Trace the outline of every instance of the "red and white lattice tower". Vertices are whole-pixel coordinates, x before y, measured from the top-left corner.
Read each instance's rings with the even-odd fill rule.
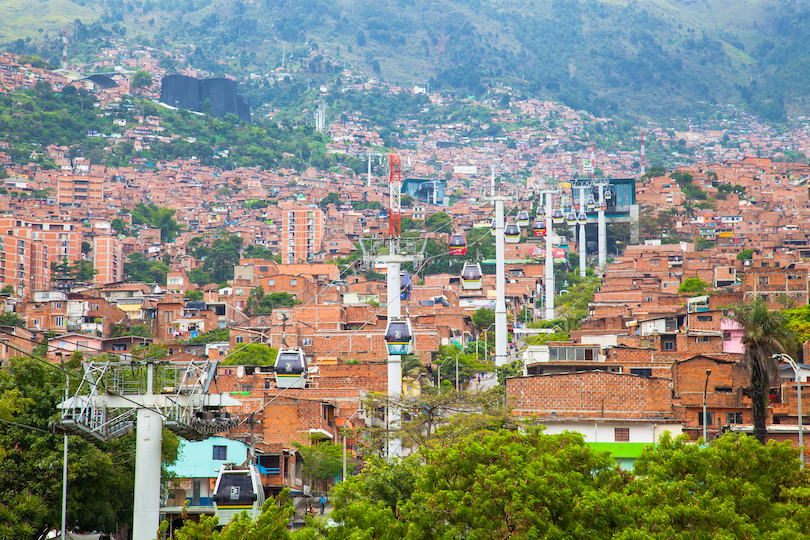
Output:
[[[646,141],[646,132],[642,131],[640,134],[640,175],[644,175],[646,172],[646,151],[645,147]]]
[[[63,69],[67,67],[67,43],[68,45],[67,30],[63,28],[62,34],[63,32],[63,47],[62,64],[61,66]]]
[[[401,251],[400,249],[401,231],[401,190],[402,186],[401,173],[401,163],[399,154],[391,153],[389,157],[389,219],[390,255],[399,255]]]

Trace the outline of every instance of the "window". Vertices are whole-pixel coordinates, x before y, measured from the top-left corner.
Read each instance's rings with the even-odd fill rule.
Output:
[[[268,380],[265,380],[264,387],[266,389],[271,388],[271,382],[268,378]]]
[[[54,321],[55,326],[59,327],[63,327],[65,324],[65,320],[64,316],[56,316],[54,320],[55,322]]]
[[[163,314],[163,322],[166,323],[171,323],[173,319],[173,312],[167,311],[166,310]]]
[[[99,304],[97,303],[90,303],[89,306],[89,310],[98,310],[99,308]]]
[[[212,460],[220,460],[222,461],[227,460],[227,446],[215,445],[213,447],[213,453]]]
[[[252,385],[241,385],[240,387],[240,391],[249,393],[252,389]]]
[[[269,287],[273,287],[275,285],[275,281],[273,279],[269,279],[268,281],[267,279],[267,286]]]
[[[712,341],[711,336],[698,336],[697,341],[699,343],[709,343]]]
[[[769,283],[769,281],[768,276],[759,276],[758,279],[758,284],[761,285],[768,285]]]
[[[713,425],[714,423],[714,413],[712,412],[707,412],[706,418],[707,420],[707,425]],[[702,411],[698,413],[698,425],[702,426],[704,425],[703,420],[703,415]]]
[[[115,351],[126,351],[126,344],[124,343],[116,343],[112,345],[112,350]]]
[[[266,272],[268,271],[268,267],[266,266],[260,266],[259,269],[260,272]]]
[[[713,319],[713,315],[698,315],[697,317],[697,321],[702,322],[711,322]]]
[[[236,344],[240,344],[244,343],[244,336],[236,336],[235,338],[235,342]]]
[[[224,376],[225,375],[233,375],[233,369],[231,368],[224,368],[222,372]]]
[[[743,412],[727,412],[727,424],[743,424]]]
[[[60,302],[53,302],[52,304],[52,308],[55,309],[61,309],[62,307],[62,303]]]
[[[631,368],[630,371],[631,374],[644,377],[652,377],[652,369],[650,368]]]
[[[311,346],[312,344],[312,338],[302,338],[302,345],[305,346]]]
[[[296,286],[297,284],[297,280],[295,279],[291,279],[290,282],[290,286]]]
[[[622,428],[616,427],[618,428],[614,428],[614,434],[615,442],[630,442],[629,432],[629,428]]]

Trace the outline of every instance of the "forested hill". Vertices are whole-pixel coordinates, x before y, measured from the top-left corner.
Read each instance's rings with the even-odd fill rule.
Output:
[[[264,74],[280,65],[283,49],[290,55],[313,44],[360,70],[377,72],[385,81],[407,84],[431,82],[432,88],[479,94],[501,82],[526,95],[551,99],[601,115],[641,115],[661,118],[690,113],[702,103],[739,103],[767,119],[779,121],[787,114],[808,114],[807,87],[810,83],[809,6],[807,2],[783,0],[752,0],[732,2],[725,0],[489,0],[76,0],[82,13],[95,12],[97,20],[83,20],[74,34],[77,49],[114,35],[139,38],[162,48],[187,47],[189,63],[216,72],[225,69]],[[48,41],[34,29],[32,43],[12,42],[11,48],[30,49],[41,36],[52,59],[60,56],[61,42],[52,30]],[[15,27],[13,17],[0,24],[0,36],[20,37],[25,25]],[[45,5],[70,6],[65,0],[45,0]],[[312,77],[323,77],[315,65]]]

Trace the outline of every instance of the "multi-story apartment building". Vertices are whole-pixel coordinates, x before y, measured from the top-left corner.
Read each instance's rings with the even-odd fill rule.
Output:
[[[124,276],[123,269],[124,260],[122,243],[117,238],[105,236],[98,236],[93,241],[93,247],[92,251],[93,265],[97,272],[94,278],[95,285],[102,285],[122,281]]]
[[[104,179],[101,177],[70,175],[59,176],[57,180],[57,203],[61,206],[77,207],[89,205],[90,206],[101,205],[104,200]]]
[[[50,280],[50,265],[49,248],[39,237],[39,233],[24,225],[14,227],[15,223],[21,224],[25,223],[11,218],[0,219],[0,287],[11,286],[14,293],[23,296],[28,295],[35,291],[47,290]]]
[[[321,250],[323,240],[324,222],[324,213],[314,205],[309,206],[293,203],[281,203],[282,215],[282,240],[280,249],[283,264],[303,263],[311,261],[315,253]]]

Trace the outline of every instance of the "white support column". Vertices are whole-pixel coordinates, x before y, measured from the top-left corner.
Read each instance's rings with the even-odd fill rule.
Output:
[[[546,231],[545,284],[545,320],[551,320],[555,318],[554,295],[554,288],[553,250],[552,239],[553,230],[552,211],[552,192],[545,192],[545,209]]]
[[[606,264],[606,228],[605,213],[602,208],[604,193],[604,184],[600,183],[598,188],[600,208],[598,212],[598,258],[600,273],[604,272]]]
[[[504,366],[508,362],[507,341],[507,318],[505,302],[505,266],[504,262],[505,254],[504,221],[504,201],[498,198],[495,202],[496,257],[496,292],[495,325],[496,338],[495,347],[495,366]]]
[[[586,246],[586,224],[582,221],[579,226],[579,269],[580,277],[585,277],[586,273],[586,259],[587,255]],[[585,187],[580,187],[579,193],[580,197],[580,211],[577,215],[586,215]]]
[[[401,263],[397,261],[388,261],[387,266],[387,286],[388,296],[387,315],[388,321],[401,318],[400,279]],[[401,395],[402,380],[401,359],[400,355],[388,355],[387,372],[388,378],[388,395],[396,401]],[[390,429],[397,429],[400,421],[399,409],[390,408],[388,412],[388,424]],[[401,457],[401,440],[389,440],[388,458]]]
[[[133,540],[153,540],[157,537],[159,524],[161,489],[161,447],[163,419],[157,412],[144,408],[139,408],[137,412],[136,427],[136,453],[133,523]]]

